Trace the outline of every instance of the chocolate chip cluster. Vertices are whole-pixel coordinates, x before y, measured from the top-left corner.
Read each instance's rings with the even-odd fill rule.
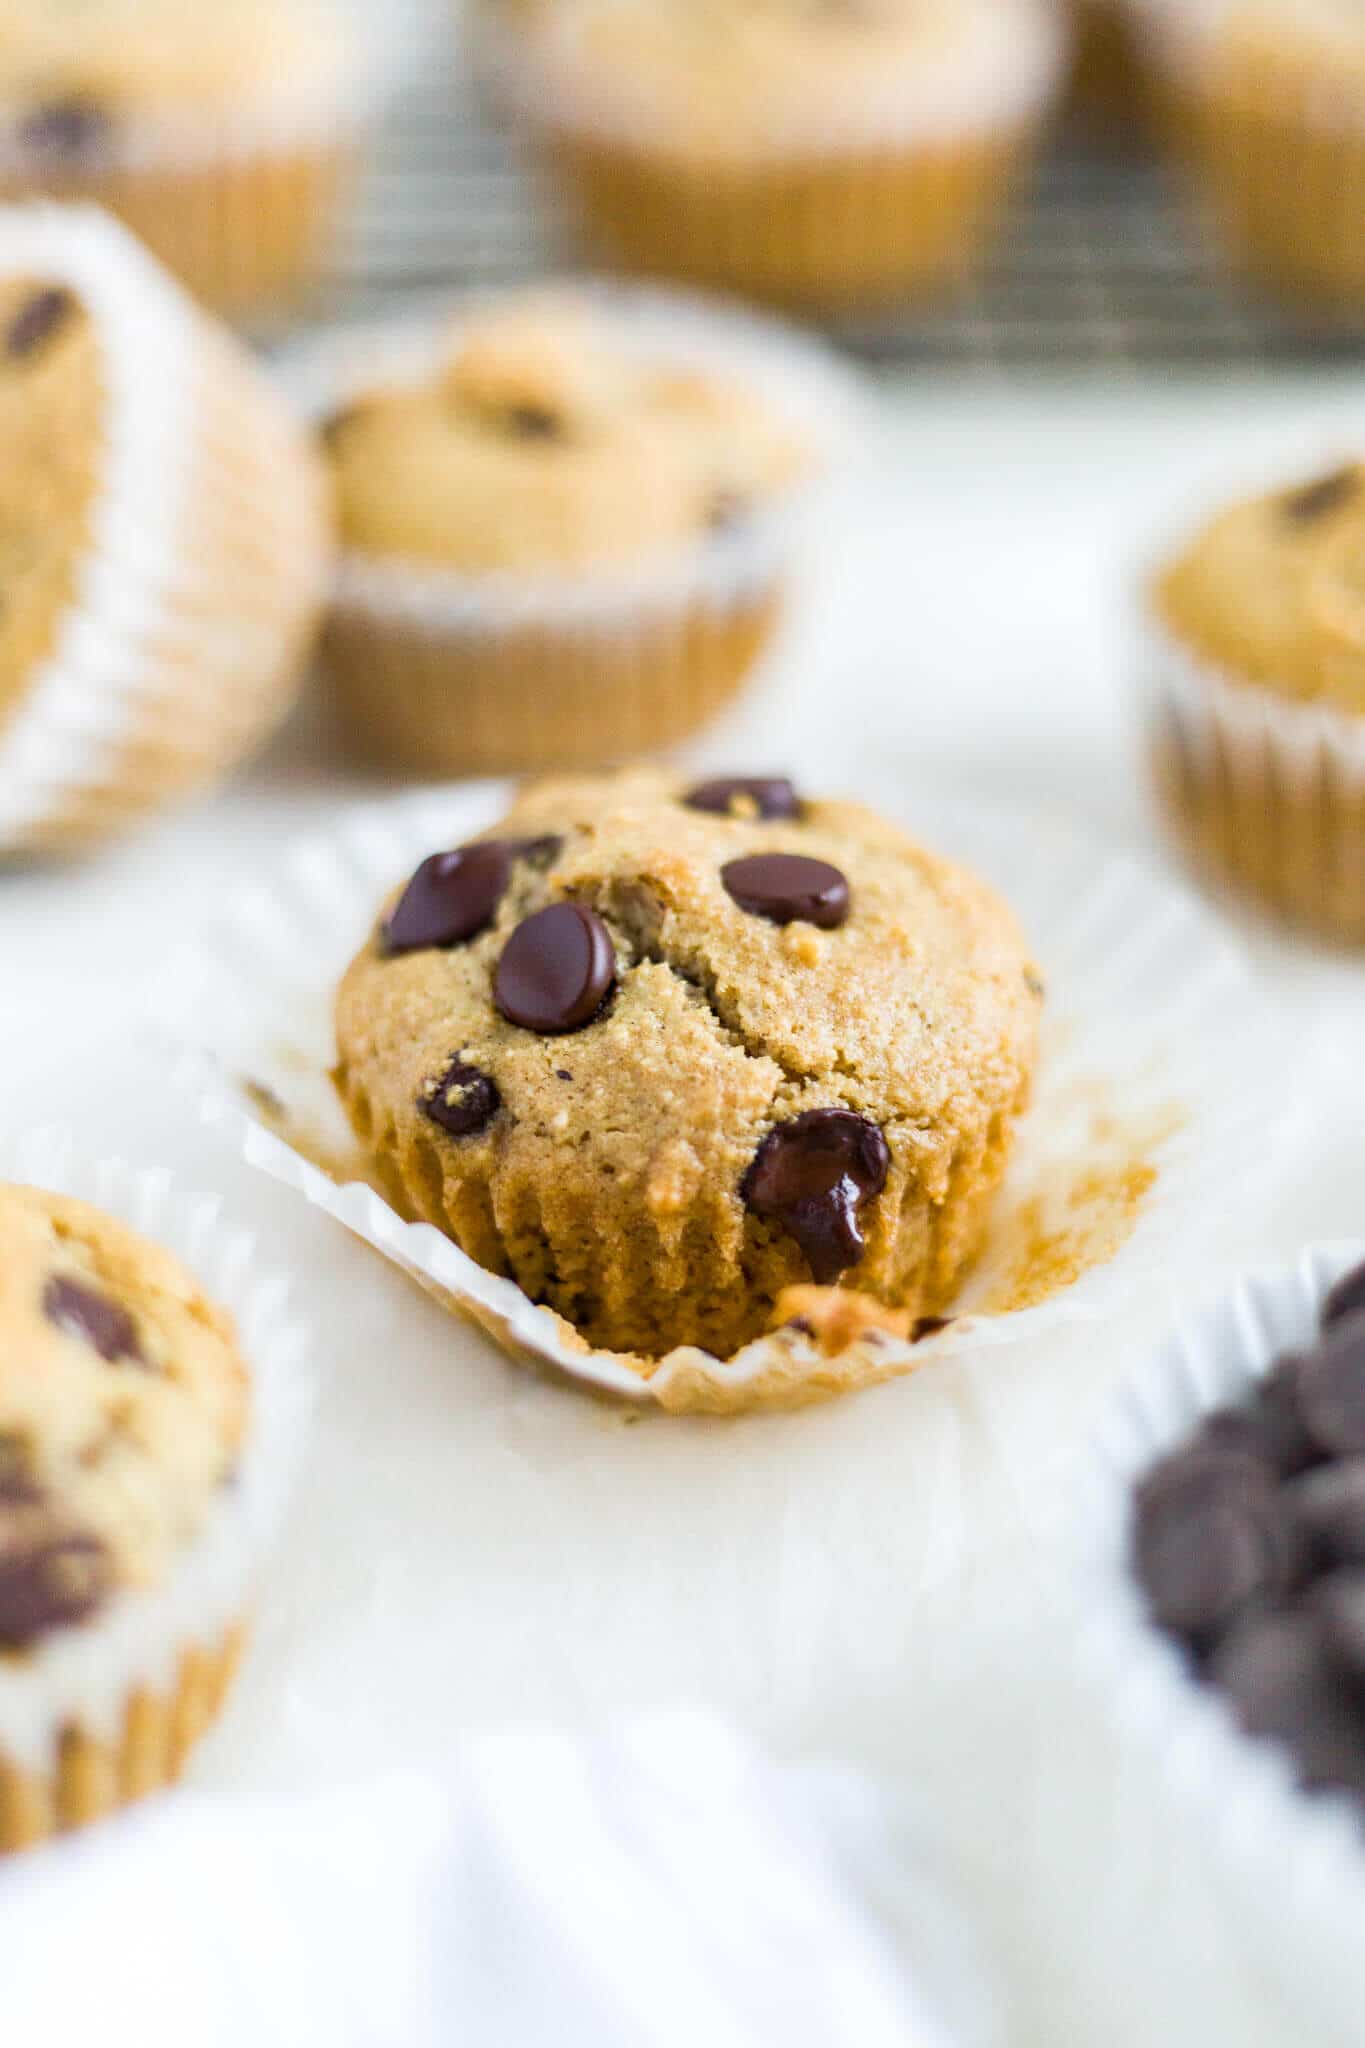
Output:
[[[1279,1359],[1249,1402],[1210,1415],[1193,1440],[1149,1472],[1137,1491],[1132,1537],[1134,1565],[1155,1621],[1181,1644],[1202,1680],[1220,1689],[1239,1724],[1248,1734],[1276,1739],[1287,1747],[1302,1785],[1346,1791],[1365,1805],[1365,1266],[1348,1274],[1327,1297],[1315,1346]]]

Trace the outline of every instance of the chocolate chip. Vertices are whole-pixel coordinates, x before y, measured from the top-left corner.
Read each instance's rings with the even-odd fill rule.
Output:
[[[518,842],[496,840],[479,842],[429,857],[419,865],[382,930],[383,949],[390,955],[430,948],[446,948],[468,942],[492,924],[509,881]]]
[[[883,1132],[866,1118],[845,1108],[822,1108],[805,1112],[773,1129],[762,1141],[741,1185],[742,1200],[753,1213],[777,1223],[800,1245],[817,1284],[830,1284],[861,1259],[865,1246],[860,1224],[860,1208],[884,1188],[891,1160]]]
[[[547,1035],[575,1031],[595,1019],[615,984],[616,960],[611,937],[601,918],[585,905],[560,901],[527,917],[511,934],[496,968],[493,991],[497,1009],[512,1024]]]
[[[1280,503],[1285,516],[1295,523],[1308,524],[1326,516],[1350,500],[1359,491],[1360,479],[1357,470],[1348,465],[1285,496]]]
[[[20,1649],[55,1629],[83,1621],[99,1607],[112,1580],[107,1553],[95,1537],[77,1532],[48,1532],[35,1535],[24,1527],[28,1517],[19,1517],[9,1531],[0,1522],[0,1648]]]
[[[1260,1459],[1270,1472],[1288,1480],[1320,1460],[1321,1453],[1308,1435],[1298,1408],[1297,1393],[1298,1359],[1291,1356],[1279,1362],[1261,1383],[1253,1400],[1243,1407],[1219,1411],[1203,1422],[1196,1441],[1204,1448],[1238,1450]]]
[[[560,1068],[556,1070],[556,1077],[565,1082],[572,1082],[573,1078],[572,1071]]]
[[[705,508],[705,524],[710,531],[716,533],[734,532],[745,524],[754,508],[752,498],[734,487],[719,487],[711,495]]]
[[[11,359],[23,359],[35,351],[62,327],[75,310],[76,301],[72,292],[60,287],[47,287],[29,297],[10,323],[5,339],[5,353]]]
[[[42,1491],[33,1472],[30,1452],[22,1439],[11,1435],[0,1435],[0,1507],[37,1505],[42,1499]]]
[[[1357,1567],[1337,1570],[1318,1582],[1311,1594],[1311,1610],[1321,1625],[1328,1649],[1358,1686],[1365,1681],[1365,1571]]]
[[[725,864],[720,874],[728,894],[745,911],[779,925],[800,920],[828,930],[843,925],[850,912],[850,893],[847,879],[837,868],[825,862],[798,855],[774,853],[744,857]]]
[[[331,452],[337,449],[346,431],[362,414],[366,409],[363,404],[355,403],[337,409],[322,418],[316,425],[316,433],[323,446]]]
[[[1336,1662],[1323,1622],[1311,1609],[1249,1616],[1220,1644],[1209,1667],[1209,1678],[1225,1692],[1239,1725],[1250,1735],[1277,1738],[1289,1746],[1302,1782],[1309,1786],[1339,1786],[1358,1789],[1365,1784],[1365,1727],[1350,1684]]]
[[[911,1343],[916,1344],[926,1340],[950,1327],[955,1318],[943,1316],[922,1316],[915,1321],[910,1332]]]
[[[1332,1326],[1317,1349],[1299,1360],[1296,1379],[1298,1407],[1310,1437],[1326,1452],[1344,1457],[1365,1453],[1365,1320],[1348,1318]]]
[[[1365,1313],[1365,1263],[1344,1274],[1328,1294],[1320,1316],[1324,1331],[1354,1314]]]
[[[539,440],[556,440],[562,435],[564,427],[563,416],[550,407],[524,403],[511,407],[501,416],[508,431],[519,438]]]
[[[1365,1457],[1326,1463],[1296,1479],[1286,1492],[1287,1503],[1306,1539],[1314,1562],[1320,1569],[1346,1563],[1365,1565]]]
[[[501,1106],[501,1096],[494,1081],[479,1070],[456,1059],[433,1087],[419,1099],[419,1107],[425,1116],[453,1138],[469,1136],[486,1128]]]
[[[1179,1453],[1158,1466],[1138,1490],[1133,1556],[1152,1614],[1160,1625],[1204,1648],[1253,1604],[1283,1592],[1291,1581],[1295,1554],[1293,1521],[1280,1504],[1271,1474],[1259,1461],[1238,1451],[1194,1448]]]
[[[124,1358],[139,1363],[144,1362],[133,1319],[122,1306],[83,1283],[64,1276],[54,1276],[47,1282],[42,1303],[44,1315],[56,1327],[86,1343],[109,1363]]]
[[[18,136],[21,147],[31,156],[69,161],[86,160],[99,153],[106,145],[112,132],[112,120],[108,111],[92,99],[75,96],[37,106],[19,125]]]
[[[801,804],[791,779],[784,777],[724,777],[704,781],[688,790],[682,800],[686,807],[708,813],[766,819],[797,819],[801,812]]]

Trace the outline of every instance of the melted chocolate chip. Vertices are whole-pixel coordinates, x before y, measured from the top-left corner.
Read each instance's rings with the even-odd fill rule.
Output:
[[[1324,1330],[1356,1313],[1365,1313],[1365,1263],[1346,1273],[1329,1292],[1322,1311],[1321,1321]]]
[[[762,1141],[741,1185],[742,1200],[753,1213],[779,1224],[801,1247],[817,1284],[831,1284],[860,1259],[866,1247],[859,1222],[862,1205],[883,1191],[890,1163],[889,1147],[878,1126],[848,1109],[822,1108],[805,1112],[773,1129]]]
[[[938,1334],[952,1325],[954,1317],[929,1315],[918,1318],[913,1325],[910,1334],[911,1343],[917,1344]]]
[[[682,800],[685,806],[698,811],[723,815],[767,819],[795,819],[800,816],[801,803],[791,780],[785,777],[723,777],[702,782],[688,790]]]
[[[513,861],[522,842],[496,840],[479,842],[428,857],[419,865],[382,930],[383,949],[390,955],[431,948],[446,948],[469,942],[492,924],[510,879]]]
[[[90,98],[73,97],[37,106],[20,124],[18,133],[21,146],[30,156],[69,161],[87,160],[104,148],[111,134],[112,120],[107,110]]]
[[[1285,517],[1298,524],[1310,524],[1326,516],[1354,497],[1360,488],[1359,474],[1353,467],[1347,466],[1289,494],[1280,501]]]
[[[95,1537],[77,1532],[31,1533],[23,1526],[28,1517],[21,1517],[8,1532],[0,1524],[0,1648],[21,1649],[57,1628],[83,1621],[98,1608],[109,1588],[111,1577],[107,1553]]]
[[[850,893],[847,879],[837,868],[825,862],[798,855],[771,853],[745,857],[728,862],[721,870],[721,880],[733,900],[745,911],[779,925],[801,920],[825,929],[836,929],[844,923],[850,912]]]
[[[6,333],[4,346],[7,357],[13,360],[26,358],[37,350],[58,331],[75,310],[76,302],[72,293],[61,287],[47,287],[32,295],[13,318]]]
[[[122,1306],[85,1284],[65,1276],[53,1276],[47,1283],[42,1302],[44,1316],[56,1327],[86,1343],[107,1363],[123,1359],[144,1363],[133,1319]]]
[[[474,1134],[486,1128],[501,1107],[501,1096],[494,1081],[479,1070],[456,1059],[430,1091],[419,1098],[419,1107],[425,1116],[453,1138],[460,1138]]]
[[[601,918],[585,905],[562,901],[528,916],[511,934],[495,972],[493,992],[497,1009],[512,1024],[547,1035],[575,1031],[595,1019],[615,984],[616,959],[611,937]]]

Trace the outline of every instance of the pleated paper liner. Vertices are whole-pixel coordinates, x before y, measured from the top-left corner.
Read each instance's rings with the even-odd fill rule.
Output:
[[[726,1362],[686,1347],[654,1362],[589,1350],[560,1319],[472,1261],[434,1227],[405,1220],[376,1183],[332,1094],[334,987],[388,890],[432,850],[459,843],[497,819],[510,793],[490,787],[427,794],[350,813],[332,834],[298,846],[157,982],[148,1016],[188,1048],[185,1073],[205,1116],[241,1155],[344,1223],[519,1359],[601,1391],[677,1411],[793,1405],[1114,1311],[1133,1289],[1165,1283],[1164,1263],[1175,1248],[1195,1245],[1264,1172],[1277,1118],[1265,1081],[1274,1064],[1257,1029],[1254,991],[1240,957],[1189,899],[1085,838],[985,807],[881,795],[882,807],[930,845],[979,869],[1010,895],[1048,980],[1049,998],[1035,1104],[1023,1123],[982,1256],[947,1327],[914,1341],[876,1329],[830,1353],[798,1327],[773,1331]]]
[[[263,1260],[253,1234],[225,1214],[217,1198],[185,1192],[162,1170],[87,1158],[69,1132],[40,1131],[0,1159],[3,1176],[89,1201],[180,1256],[208,1295],[232,1314],[253,1387],[249,1428],[234,1485],[220,1492],[198,1534],[162,1586],[119,1592],[89,1623],[56,1631],[22,1654],[0,1658],[0,1851],[17,1849],[86,1823],[173,1782],[221,1706],[239,1658],[264,1565],[275,1541],[311,1404],[304,1329],[290,1308],[288,1283]]]
[[[324,594],[330,547],[316,460],[280,400],[229,336],[212,326],[123,229],[92,210],[37,206],[0,211],[0,264],[8,271],[50,279],[73,290],[96,324],[107,387],[101,469],[75,595],[61,618],[55,642],[0,729],[0,852],[73,848],[107,835],[223,774],[280,724],[298,694]]]
[[[412,775],[501,773],[598,764],[665,747],[695,730],[734,696],[767,648],[784,612],[787,588],[798,561],[818,572],[817,550],[803,547],[820,487],[851,433],[855,407],[852,380],[827,350],[771,321],[678,295],[581,280],[556,286],[556,295],[584,302],[628,357],[720,377],[754,393],[809,454],[808,474],[793,486],[756,499],[735,526],[630,565],[580,572],[472,575],[352,551],[343,555],[324,649],[329,680],[344,729],[358,752]],[[435,317],[429,311],[301,349],[284,370],[308,411],[325,416],[372,386],[421,378],[447,356],[460,323],[497,299],[487,294],[463,298]]]
[[[1216,1692],[1193,1681],[1173,1644],[1148,1619],[1128,1557],[1132,1490],[1144,1472],[1192,1435],[1203,1416],[1248,1394],[1279,1355],[1312,1341],[1322,1301],[1336,1279],[1365,1256],[1365,1244],[1311,1246],[1291,1267],[1252,1274],[1217,1303],[1189,1316],[1113,1406],[1100,1432],[1085,1481],[1075,1553],[1082,1560],[1080,1650],[1083,1672],[1123,1753],[1115,1783],[1125,1788],[1123,1828],[1116,1828],[1115,1888],[1134,1872],[1133,1913],[1142,1913],[1141,1890],[1161,1861],[1197,1852],[1233,1899],[1260,1966],[1272,1969],[1307,2036],[1356,2041],[1365,1997],[1365,1958],[1359,1936],[1365,1917],[1365,1850],[1358,1814],[1340,1797],[1300,1792],[1279,1746],[1242,1735]],[[1123,1911],[1121,1888],[1109,1904]]]

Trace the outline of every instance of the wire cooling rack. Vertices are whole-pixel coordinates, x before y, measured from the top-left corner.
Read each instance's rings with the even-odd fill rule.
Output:
[[[841,323],[836,336],[867,359],[889,370],[949,367],[988,373],[1030,368],[1118,371],[1365,361],[1365,326],[1356,332],[1309,332],[1220,279],[1206,245],[1162,171],[1154,165],[1104,158],[1063,141],[1044,161],[1030,191],[1021,195],[989,266],[972,293],[947,310]],[[474,92],[453,39],[436,38],[386,116],[354,229],[337,257],[321,315],[334,321],[373,315],[398,296],[412,298],[473,284],[511,283],[563,264],[568,246],[550,194],[536,186]]]

